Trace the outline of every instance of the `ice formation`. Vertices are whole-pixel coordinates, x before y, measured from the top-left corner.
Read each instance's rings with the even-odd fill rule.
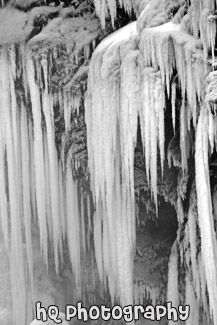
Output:
[[[1,323],[6,325],[11,324],[27,324],[33,317],[34,302],[39,300],[46,306],[56,303],[62,293],[57,291],[55,298],[50,276],[49,259],[53,255],[57,275],[61,269],[64,260],[63,249],[67,243],[68,252],[72,270],[70,281],[74,280],[74,287],[78,289],[74,297],[81,295],[81,258],[90,242],[91,211],[90,207],[91,201],[88,195],[79,189],[73,173],[75,169],[74,158],[70,150],[68,156],[65,155],[65,138],[61,139],[62,149],[57,147],[55,124],[55,114],[58,108],[62,117],[66,136],[71,132],[71,126],[72,114],[78,113],[81,103],[81,87],[73,92],[72,88],[87,74],[87,64],[91,49],[95,48],[95,40],[100,32],[98,20],[87,16],[65,19],[68,13],[59,7],[38,7],[27,13],[13,9],[0,9],[0,14],[2,23],[0,31],[0,65],[1,69],[0,86],[0,169],[1,182],[0,209],[1,256],[2,266],[0,274],[7,289],[1,287],[0,296]],[[61,64],[63,59],[58,57],[60,51],[67,52],[70,58],[64,67],[66,72],[65,77],[58,86],[58,91],[51,86],[51,72],[59,70],[51,64]],[[48,18],[54,14],[61,16],[51,21],[46,27],[26,44],[34,28],[34,24],[38,17]],[[12,27],[11,17],[14,17],[16,29],[8,27],[7,23]],[[52,52],[48,52],[51,41],[53,45]],[[67,75],[73,70],[73,79]],[[68,34],[75,36],[72,41]],[[86,241],[86,228],[89,232]],[[7,269],[8,277],[4,274]],[[88,227],[85,225],[88,218]],[[45,50],[40,52],[41,48]]]
[[[146,173],[157,209],[157,175],[158,155],[160,158],[162,175],[164,162],[164,120],[165,96],[171,100],[173,128],[179,127],[180,136],[181,164],[183,175],[187,175],[191,141],[190,132],[192,128],[196,131],[195,150],[196,185],[198,216],[197,222],[190,206],[188,217],[186,244],[191,246],[191,254],[184,252],[182,243],[178,241],[175,245],[180,246],[181,262],[191,260],[191,266],[195,277],[191,285],[186,277],[186,299],[192,299],[195,307],[202,300],[203,308],[207,311],[207,303],[204,293],[207,287],[209,303],[209,310],[206,314],[217,324],[216,305],[217,301],[216,292],[216,239],[214,227],[209,179],[208,155],[214,150],[216,138],[216,120],[213,115],[216,110],[216,72],[209,74],[205,90],[205,79],[210,70],[207,59],[210,51],[214,70],[214,54],[216,30],[215,13],[215,1],[192,1],[186,16],[183,15],[184,1],[178,1],[180,8],[173,20],[169,20],[166,14],[173,4],[169,1],[142,1],[136,30],[133,22],[103,40],[94,53],[90,64],[86,105],[87,139],[88,143],[89,165],[96,210],[96,225],[94,231],[97,238],[114,245],[114,230],[113,226],[122,215],[122,209],[118,210],[116,206],[126,206],[128,211],[124,211],[125,223],[120,230],[116,228],[118,243],[121,235],[128,240],[127,252],[122,249],[129,257],[133,250],[134,235],[127,230],[127,224],[135,226],[134,210],[133,153],[136,141],[137,120],[139,116],[146,166]],[[175,300],[179,299],[177,262],[171,262],[179,254],[172,252],[169,265],[169,291],[176,284],[177,294]],[[114,262],[109,263],[107,259],[115,262],[115,258],[98,251],[96,256],[101,274],[103,269],[110,279]],[[96,1],[97,11],[103,23],[109,9],[112,18],[115,14],[113,1],[108,1],[108,8],[102,10],[105,1]],[[182,199],[179,195],[176,205],[180,226],[184,224],[185,212],[182,205]],[[178,127],[176,123],[176,105],[177,91],[179,92],[181,101]],[[196,227],[199,227],[201,238],[201,255],[196,255],[197,243]],[[130,274],[122,273],[123,285],[130,282]],[[158,6],[164,6],[166,16],[157,15]],[[124,301],[123,296],[131,293],[115,293]],[[125,269],[122,263],[117,279]],[[115,251],[121,264],[118,246]],[[172,272],[176,278],[171,280]],[[113,253],[113,246],[108,250]],[[126,0],[123,5],[129,5]],[[108,224],[108,230],[104,230]],[[110,287],[112,294],[114,289]],[[192,290],[196,291],[193,296]]]
[[[78,286],[80,279],[80,234],[85,232],[84,223],[80,225],[80,216],[77,184],[73,178],[70,159],[65,167],[58,155],[55,142],[53,108],[53,99],[48,91],[49,85],[47,67],[47,60],[43,61],[40,68],[36,68],[33,60],[30,55],[26,55],[26,70],[22,70],[26,77],[26,92],[29,92],[31,100],[31,118],[23,100],[19,103],[15,91],[15,85],[17,76],[15,48],[12,46],[1,50],[0,58],[1,74],[0,82],[1,92],[0,105],[1,127],[1,171],[2,175],[1,182],[1,227],[4,238],[4,243],[10,258],[10,267],[13,313],[13,324],[25,324],[27,318],[25,304],[28,300],[27,293],[27,288],[31,288],[33,302],[35,289],[33,278],[32,224],[37,220],[39,226],[40,248],[45,264],[48,265],[48,245],[52,243],[57,274],[62,256],[63,238],[67,236],[73,272]],[[42,74],[45,81],[44,88],[41,82]],[[42,97],[40,91],[41,85],[43,88]],[[25,261],[27,256],[27,268]],[[84,227],[81,231],[79,226]],[[19,294],[20,299],[16,299]]]
[[[112,24],[114,27],[114,23],[116,18],[117,10],[117,6],[124,7],[125,10],[129,13],[131,13],[133,9],[137,8],[136,7],[136,3],[133,2],[135,1],[129,0],[124,0],[126,1],[118,0],[108,0],[110,1],[102,0],[94,0],[95,7],[96,13],[99,17],[101,22],[102,27],[105,28],[106,20],[109,17],[111,17]]]
[[[48,267],[48,252],[52,249],[57,274],[63,259],[63,242],[67,239],[71,263],[77,287],[80,283],[81,253],[91,246],[90,239],[92,229],[99,277],[104,286],[109,288],[112,302],[119,300],[122,305],[128,305],[147,296],[154,301],[158,294],[157,290],[144,285],[133,286],[133,260],[135,248],[134,156],[139,120],[144,153],[147,179],[157,211],[158,207],[158,164],[160,164],[162,177],[164,173],[165,147],[165,118],[166,100],[171,102],[173,130],[179,129],[182,173],[183,177],[187,175],[191,143],[189,134],[192,129],[196,132],[195,147],[195,183],[197,199],[196,210],[193,203],[188,208],[184,245],[178,235],[171,252],[169,264],[168,297],[178,304],[179,290],[178,263],[186,264],[185,299],[193,304],[195,315],[199,309],[198,302],[206,317],[217,323],[216,237],[214,227],[209,175],[208,157],[216,148],[216,83],[215,62],[215,44],[216,34],[215,11],[216,3],[212,0],[193,0],[185,16],[185,0],[170,1],[135,1],[126,0],[117,2],[129,12],[135,9],[138,19],[104,39],[93,53],[89,67],[88,86],[85,102],[85,115],[87,127],[87,141],[92,192],[95,211],[92,219],[90,198],[78,192],[78,185],[72,174],[72,151],[66,157],[63,150],[58,152],[55,140],[54,111],[55,104],[63,111],[65,134],[70,134],[71,115],[80,109],[81,93],[70,93],[72,83],[86,74],[91,48],[95,48],[95,40],[99,34],[99,22],[88,24],[90,33],[79,27],[87,20],[77,17],[71,21],[61,9],[46,9],[45,18],[51,12],[59,15],[29,42],[30,47],[4,44],[0,50],[0,65],[1,69],[0,84],[0,205],[1,227],[10,275],[14,325],[25,324],[28,317],[25,306],[38,297],[34,282],[34,266],[32,224],[38,223],[40,248],[44,263]],[[85,60],[77,71],[70,66],[66,67],[67,72],[73,70],[73,78],[62,80],[69,87],[58,87],[58,91],[52,93],[50,88],[51,60],[57,59],[59,40],[67,43],[66,51],[73,56],[73,65],[78,65],[80,50]],[[114,0],[95,0],[95,7],[103,28],[110,14],[113,26],[118,3]],[[12,38],[12,42],[24,42],[29,36],[37,13],[44,9],[38,8],[30,16],[23,12],[19,19],[19,32],[17,38]],[[44,46],[47,50],[48,36],[56,41],[50,57],[47,51],[38,61],[34,56],[35,47]],[[179,192],[176,204],[179,226],[184,225],[185,212],[181,202],[185,194]],[[175,4],[178,8],[173,20],[169,19]],[[197,251],[198,232],[201,238],[201,251]],[[67,36],[73,34],[75,42],[61,34],[63,30]],[[1,34],[0,41],[5,44],[6,36]],[[178,95],[181,103],[180,109],[176,108]],[[16,91],[22,83],[22,96]],[[66,138],[63,137],[61,145],[65,146]],[[7,17],[7,10],[0,14]],[[175,284],[176,296],[172,293]],[[31,298],[27,293],[30,287]]]
[[[133,171],[134,149],[137,131],[137,108],[136,100],[138,93],[137,77],[138,79],[137,59],[138,51],[133,51],[133,45],[128,42],[130,37],[136,35],[136,24],[132,23],[115,34],[110,36],[102,42],[94,53],[90,67],[89,89],[86,98],[86,111],[87,135],[90,172],[92,176],[92,186],[96,208],[95,221],[94,225],[95,241],[102,239],[102,257],[97,255],[101,253],[97,250],[96,258],[100,270],[105,272],[108,276],[108,284],[113,298],[120,298],[123,305],[131,303],[133,295],[132,277],[133,273],[133,254],[135,239],[134,200],[134,175]],[[126,80],[125,84],[120,82],[122,78]],[[123,98],[123,105],[120,105],[120,98]],[[121,40],[122,48],[117,40]],[[98,96],[100,90],[102,97]],[[125,141],[119,141],[122,137]],[[120,65],[121,61],[125,63]]]

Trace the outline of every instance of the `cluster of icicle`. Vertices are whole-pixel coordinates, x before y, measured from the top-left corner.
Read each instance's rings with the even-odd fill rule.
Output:
[[[192,257],[192,270],[198,280],[191,284],[193,288],[189,289],[190,284],[188,274],[186,276],[186,300],[190,299],[189,295],[196,300],[192,301],[192,306],[198,307],[198,303],[201,302],[208,318],[209,314],[215,325],[217,322],[217,317],[216,308],[217,298],[216,294],[217,282],[216,250],[217,246],[214,228],[209,179],[209,173],[208,160],[209,154],[213,152],[214,148],[216,133],[216,122],[212,112],[213,106],[215,111],[215,105],[209,105],[215,103],[216,93],[216,76],[215,72],[211,73],[208,82],[212,78],[212,83],[208,86],[206,98],[204,92],[204,79],[208,69],[203,57],[207,58],[207,51],[213,48],[215,31],[214,24],[210,32],[210,20],[208,20],[206,28],[198,22],[196,17],[204,16],[204,8],[199,14],[194,11],[200,7],[198,2],[194,1],[191,9],[194,14],[194,26],[201,30],[202,36],[202,41],[204,41],[203,36],[205,34],[204,38],[210,40],[208,46],[206,42],[201,50],[198,46],[199,42],[192,36],[188,35],[183,31],[181,26],[170,22],[158,27],[144,29],[141,31],[140,44],[143,54],[143,58],[147,66],[159,67],[167,92],[168,96],[170,95],[170,83],[172,82],[172,93],[171,95],[173,126],[175,130],[175,109],[176,85],[171,79],[174,67],[176,69],[182,97],[182,104],[180,112],[180,143],[182,158],[182,169],[187,171],[188,145],[188,132],[190,129],[192,120],[196,130],[195,155],[198,221],[201,237],[201,256],[199,272],[195,260],[195,256]],[[183,220],[183,213],[180,201],[178,202],[180,213],[180,225]],[[208,292],[209,302],[209,309],[208,311],[205,295],[206,287]],[[191,236],[189,240],[196,236],[194,227],[189,230]],[[192,255],[195,251],[197,246],[196,240],[191,245]],[[192,224],[192,214],[189,210],[189,228]],[[198,103],[201,103],[200,115],[198,119]],[[207,8],[208,2],[202,4]],[[196,291],[195,297],[191,290]],[[210,19],[207,12],[206,19]]]
[[[191,10],[189,14],[192,22],[192,31],[195,38],[199,38],[199,34],[203,43],[204,55],[205,60],[207,59],[207,55],[209,50],[211,50],[212,56],[214,60],[214,52],[216,32],[216,15],[215,17],[216,1],[214,0],[210,0],[208,1],[204,0],[200,1],[198,0],[194,0],[191,4]]]
[[[189,317],[186,321],[186,325],[190,325],[192,324],[199,325],[201,317],[200,312],[200,302],[198,298],[202,297],[197,295],[195,292],[195,284],[194,280],[200,281],[200,277],[196,277],[196,275],[199,275],[202,270],[197,268],[202,265],[200,263],[195,270],[194,267],[196,264],[196,241],[194,242],[191,240],[197,239],[192,237],[196,235],[196,225],[193,225],[194,220],[189,219],[186,231],[187,231],[186,241],[188,246],[190,241],[190,249],[185,251],[185,258],[187,261],[189,267],[192,262],[192,267],[191,272],[186,272],[185,283],[184,301],[181,300],[180,293],[181,293],[180,286],[179,272],[180,268],[179,249],[179,244],[176,239],[173,245],[171,251],[168,267],[168,275],[167,298],[167,302],[171,301],[173,306],[178,310],[178,306],[183,303],[190,306],[190,313]],[[209,324],[209,314],[206,309],[204,315],[206,315],[203,323]],[[174,320],[169,320],[168,325],[175,324]],[[205,289],[204,284],[202,282],[202,288]],[[208,302],[205,300],[205,307]],[[191,227],[195,226],[195,229],[191,228]],[[181,324],[178,320],[177,324]],[[199,285],[201,284],[198,282],[196,283]],[[194,212],[190,211],[189,214]],[[187,237],[191,235],[191,238]],[[204,280],[204,277],[201,278]]]
[[[124,28],[121,35],[119,31],[117,37],[121,36],[126,49],[119,53],[120,48],[115,36],[110,36],[99,45],[98,49],[94,52],[90,67],[88,92],[85,111],[86,116],[88,151],[93,193],[96,209],[94,217],[94,233],[95,253],[100,279],[106,284],[106,274],[108,278],[108,283],[113,303],[115,297],[120,298],[122,304],[126,305],[132,302],[133,294],[133,285],[132,281],[133,271],[133,252],[135,237],[133,172],[134,146],[136,140],[137,124],[137,117],[134,111],[138,108],[134,104],[137,96],[136,87],[137,76],[136,61],[136,53],[132,52],[132,48],[127,49],[129,35],[135,32],[135,24]],[[126,65],[120,66],[121,56],[126,56]],[[126,83],[121,85],[120,81],[121,75],[125,77]],[[120,106],[120,96],[124,99],[126,105]],[[118,117],[122,119],[122,123],[118,123]],[[130,99],[128,93],[132,95]]]
[[[143,305],[144,301],[151,301],[153,306],[154,305],[155,305],[161,301],[162,297],[162,295],[160,291],[160,288],[156,286],[156,287],[148,285],[148,284],[138,280],[139,281],[135,281],[134,286],[134,303],[135,305],[139,304]]]
[[[174,131],[176,127],[175,123],[176,119],[175,99],[176,97],[176,81],[171,80],[175,68],[176,70],[179,84],[181,88],[181,93],[183,101],[180,112],[180,144],[183,170],[187,170],[188,148],[188,132],[190,129],[192,119],[193,121],[193,125],[196,126],[197,112],[197,101],[200,101],[203,95],[204,81],[204,76],[203,51],[197,48],[198,43],[195,40],[193,36],[188,35],[181,30],[181,25],[170,22],[158,27],[150,28],[146,28],[141,31],[140,44],[141,49],[144,62],[145,65],[155,67],[160,70],[162,80],[167,92],[167,95],[171,98],[173,126]],[[172,87],[170,87],[171,81],[172,83]]]
[[[128,11],[129,15],[135,7],[135,2],[132,0],[106,0],[94,0],[95,7],[96,13],[99,18],[103,29],[105,28],[106,19],[110,17],[112,22],[113,27],[114,26],[115,18],[116,20],[117,10],[117,6],[123,7],[127,13]]]
[[[83,198],[79,199],[78,195],[77,184],[72,175],[71,162],[67,161],[64,165],[58,156],[55,144],[55,130],[54,125],[53,98],[49,92],[49,77],[47,61],[42,59],[41,65],[37,67],[30,55],[26,55],[25,51],[21,48],[19,69],[23,69],[23,84],[26,94],[26,99],[18,100],[15,90],[15,85],[20,72],[17,72],[15,47],[1,47],[0,56],[0,65],[1,69],[0,86],[0,179],[0,209],[1,225],[5,246],[10,259],[11,288],[13,311],[13,324],[26,324],[26,309],[27,292],[32,292],[32,297],[34,301],[34,289],[33,266],[34,258],[32,248],[32,222],[38,224],[39,230],[41,252],[46,265],[48,265],[48,250],[53,249],[55,264],[57,273],[63,257],[63,243],[67,238],[72,267],[77,284],[80,280],[80,258],[82,249],[85,250],[85,230]],[[25,106],[29,94],[31,102],[31,108]]]
[[[210,179],[208,161],[209,151],[213,152],[213,134],[216,138],[216,121],[210,110],[206,105],[201,110],[197,126],[196,139],[196,152],[195,156],[196,166],[196,185],[197,197],[198,221],[201,237],[201,255],[203,270],[205,277],[209,300],[210,314],[215,324],[217,324],[217,312],[216,308],[217,300],[217,254],[217,245],[216,236],[214,228],[212,204],[210,189]]]
[[[132,303],[133,295],[132,281],[133,277],[133,258],[135,239],[134,175],[134,151],[137,137],[138,115],[140,118],[142,137],[146,155],[146,169],[155,201],[157,204],[157,153],[159,145],[163,170],[164,155],[164,90],[159,72],[152,68],[144,68],[136,46],[136,23],[132,23],[105,39],[98,47],[94,53],[90,64],[88,90],[86,98],[86,113],[88,152],[93,194],[96,208],[94,219],[94,235],[96,259],[101,279],[104,281],[104,274],[108,276],[108,283],[112,299],[119,297],[122,304]]]
[[[216,118],[211,111],[215,110],[215,102],[217,94],[216,90],[217,78],[216,72],[210,72],[207,79],[206,95],[204,104],[201,108],[196,127],[195,154],[195,178],[196,192],[193,187],[191,192],[190,205],[187,216],[188,220],[185,227],[185,235],[184,240],[178,242],[180,253],[180,263],[185,264],[186,272],[186,276],[185,283],[186,287],[185,298],[185,303],[191,305],[191,314],[186,324],[196,324],[207,323],[217,324],[217,314],[216,309],[217,297],[216,293],[217,285],[217,266],[216,261],[217,243],[214,225],[212,202],[211,197],[209,167],[208,162],[209,154],[211,154],[216,146],[217,129]],[[184,218],[184,213],[180,198],[177,203],[177,208],[179,224],[183,224]],[[169,274],[176,274],[176,281],[172,281],[174,286],[178,278],[178,268],[175,272],[172,266],[169,262]],[[170,260],[174,255],[174,249],[172,249]],[[169,291],[170,276],[168,278],[168,289]],[[201,249],[198,248],[199,241],[201,241]],[[178,289],[176,299],[179,299]],[[177,255],[177,243],[175,243],[176,251]],[[198,231],[201,235],[198,239]]]
[[[194,0],[188,13],[192,20],[192,35],[188,34],[182,23],[169,22],[157,27],[145,28],[142,19],[138,18],[136,31],[135,23],[129,24],[103,41],[94,53],[90,65],[88,91],[86,101],[86,113],[89,165],[96,208],[94,220],[94,232],[96,247],[96,259],[101,278],[106,273],[111,294],[119,296],[122,303],[128,301],[132,296],[129,284],[132,271],[126,270],[127,262],[130,266],[129,258],[132,254],[135,234],[133,169],[137,127],[137,120],[139,115],[146,162],[146,171],[155,202],[157,207],[157,155],[159,146],[162,171],[163,173],[164,149],[164,93],[171,99],[173,127],[175,132],[176,124],[176,92],[178,87],[182,97],[179,120],[181,157],[182,170],[187,173],[187,162],[189,155],[189,134],[192,124],[196,130],[196,139],[195,143],[196,187],[198,206],[198,221],[201,237],[201,250],[199,274],[196,270],[195,258],[197,244],[195,238],[195,228],[190,219],[189,228],[192,250],[192,260],[195,276],[201,278],[192,283],[186,274],[186,299],[193,301],[196,309],[199,302],[217,325],[216,305],[217,301],[216,242],[213,220],[209,179],[208,156],[214,149],[216,133],[216,122],[211,112],[211,108],[205,103],[204,82],[208,67],[206,63],[207,53],[211,49],[214,62],[215,20],[214,13],[215,1],[198,1]],[[169,265],[177,273],[177,248],[174,248]],[[184,219],[182,204],[180,199],[177,204],[181,224]],[[209,88],[210,93],[205,102],[217,102],[211,98],[215,90],[214,86]],[[207,289],[209,300],[209,313],[204,295]],[[198,286],[203,289],[193,295],[192,290],[199,291]],[[116,266],[118,270],[117,276],[113,275]],[[114,2],[108,2],[113,9]],[[178,73],[174,79],[174,71]],[[200,33],[201,41],[197,38]]]
[[[184,238],[180,239],[181,231],[178,231],[177,239],[173,245],[168,266],[168,288],[167,301],[173,301],[174,306],[183,303],[190,306],[191,313],[185,324],[216,324],[216,312],[215,308],[216,298],[216,240],[214,232],[213,218],[211,209],[207,215],[207,203],[210,204],[209,200],[210,196],[209,184],[204,183],[203,175],[205,175],[203,162],[200,161],[197,167],[201,171],[196,170],[196,178],[198,179],[196,189],[193,186],[190,196],[190,204],[187,216],[188,220],[185,226],[184,234]],[[197,130],[199,137],[205,135],[204,139],[197,139],[197,151],[196,156],[198,160],[204,153],[204,148],[200,147],[207,142],[207,125],[205,120],[204,131]],[[177,208],[179,222],[183,222],[184,218],[184,212],[181,205]],[[185,280],[181,279],[180,270],[184,267],[185,273]],[[183,283],[185,283],[185,292],[183,296]],[[197,237],[200,230],[201,239]],[[201,125],[201,120],[198,124],[199,129]],[[199,246],[201,240],[201,250]],[[199,203],[197,198],[201,199]],[[204,161],[208,160],[204,157]],[[201,211],[202,206],[203,212]]]

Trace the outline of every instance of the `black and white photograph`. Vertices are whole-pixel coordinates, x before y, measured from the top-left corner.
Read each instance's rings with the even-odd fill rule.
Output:
[[[217,325],[217,0],[0,0],[0,325]]]

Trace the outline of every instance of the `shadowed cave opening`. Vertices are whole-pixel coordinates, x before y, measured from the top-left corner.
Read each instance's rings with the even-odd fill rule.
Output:
[[[140,211],[140,215],[145,215],[145,217],[140,219],[139,227],[138,225],[137,229],[136,252],[134,263],[134,280],[139,282],[146,286],[147,284],[147,295],[145,300],[144,298],[144,303],[149,303],[153,298],[151,295],[151,291],[154,287],[159,289],[159,295],[162,299],[162,302],[165,301],[166,295],[166,289],[168,273],[168,264],[171,248],[176,238],[178,226],[176,212],[173,206],[162,199],[160,201],[158,216],[153,219],[148,217],[144,207]]]

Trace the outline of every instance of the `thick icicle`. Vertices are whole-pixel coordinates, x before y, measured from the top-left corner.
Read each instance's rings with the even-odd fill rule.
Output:
[[[200,294],[200,278],[198,270],[197,253],[197,232],[196,213],[196,207],[194,206],[196,202],[191,202],[191,205],[189,209],[188,216],[188,225],[187,223],[188,229],[190,248],[191,264],[193,276],[193,284],[195,289],[196,295],[196,296],[199,300]],[[194,201],[196,199],[194,196]],[[195,196],[196,194],[193,195]]]
[[[201,235],[201,252],[202,262],[205,273],[206,284],[209,298],[210,314],[213,319],[215,325],[217,324],[217,312],[216,308],[217,298],[217,281],[216,258],[217,244],[214,229],[211,200],[209,176],[208,159],[208,113],[206,108],[202,107],[201,110],[197,126],[196,139],[196,151],[195,156],[196,178],[197,201],[199,224]]]
[[[186,325],[190,325],[195,324],[193,325],[198,325],[200,324],[199,320],[200,314],[199,306],[199,302],[194,292],[194,288],[192,283],[191,282],[190,277],[188,274],[186,277],[186,284],[185,301],[185,305],[189,305],[190,307],[190,313],[189,317],[186,322]]]
[[[102,222],[101,218],[102,218],[100,211],[99,212],[95,212],[94,217],[93,224],[94,230],[93,228],[94,234],[94,241],[95,255],[98,271],[100,280],[101,280],[103,284],[103,255],[102,251],[103,247],[102,236]]]
[[[44,258],[47,264],[47,235],[48,237],[47,224],[46,208],[45,197],[45,178],[44,163],[43,144],[43,140],[41,124],[42,123],[41,119],[40,100],[40,95],[38,87],[36,83],[35,78],[34,64],[31,58],[29,56],[27,63],[27,72],[29,88],[31,97],[32,109],[34,124],[34,154],[35,176],[36,193],[37,207],[37,215],[39,223],[41,248],[43,253]]]
[[[134,37],[136,33],[136,24],[132,23],[105,39],[94,52],[90,66],[88,92],[86,98],[86,107],[85,111],[86,117],[88,150],[93,194],[96,210],[94,225],[95,238],[102,237],[103,255],[97,248],[96,252],[100,275],[102,279],[102,259],[104,272],[107,277],[112,299],[119,298],[122,305],[132,303],[133,295],[133,287],[132,283],[133,277],[132,263],[133,249],[135,241],[134,182],[133,164],[134,158],[134,149],[136,141],[137,131],[138,96],[140,87],[138,81],[138,65],[137,61],[138,51],[134,51]],[[100,234],[100,228],[97,224],[97,218],[102,213],[102,234]],[[132,34],[132,42],[128,41]]]
[[[60,160],[56,146],[54,112],[55,104],[64,107],[63,103],[64,99],[69,106],[68,114],[65,118],[65,126],[68,132],[70,127],[71,113],[78,111],[81,104],[81,93],[72,96],[69,90],[65,97],[64,89],[60,89],[57,99],[52,92],[50,84],[50,65],[52,58],[43,53],[41,61],[36,58],[30,48],[26,49],[24,45],[2,45],[0,51],[0,65],[1,69],[0,84],[0,174],[1,180],[0,189],[1,193],[0,200],[0,228],[8,256],[10,260],[10,270],[12,310],[14,325],[26,324],[28,318],[32,316],[32,305],[36,297],[40,296],[42,303],[46,295],[37,292],[35,277],[35,257],[33,253],[34,248],[32,242],[34,225],[39,228],[39,236],[40,248],[45,264],[48,269],[48,257],[54,254],[56,270],[58,272],[59,256],[63,263],[63,244],[67,236],[72,265],[77,285],[80,281],[80,237],[82,232],[83,251],[85,252],[85,242],[84,233],[86,228],[84,218],[80,224],[78,203],[79,199],[77,185],[73,178],[70,160],[67,160],[67,167],[64,159]],[[88,215],[89,224],[88,229],[90,239],[91,224],[90,205],[85,211]],[[20,87],[17,92],[18,81]],[[17,299],[18,295],[22,299]]]
[[[0,208],[1,226],[5,244],[7,249],[8,248],[9,242],[9,233],[8,210],[7,191],[6,184],[7,180],[6,175],[6,162],[5,141],[5,128],[4,119],[2,114],[2,110],[1,108],[0,131],[0,180],[1,178],[0,187]],[[1,95],[0,100],[0,107],[2,107],[3,103],[3,99]],[[2,79],[1,81],[1,90],[2,88]]]
[[[11,69],[9,54],[10,49],[3,48],[0,54],[1,77],[0,82],[1,94],[0,108],[1,130],[1,147],[3,150],[3,156],[1,162],[6,173],[3,177],[3,196],[2,204],[1,208],[2,230],[5,231],[4,235],[6,247],[9,248],[7,252],[10,257],[10,267],[11,293],[13,313],[13,323],[16,324],[25,323],[26,317],[25,313],[26,291],[24,268],[24,258],[22,238],[22,228],[23,224],[22,219],[22,203],[21,158],[21,146],[20,131],[21,127],[25,127],[25,122],[22,124],[16,108],[16,99],[13,72]],[[31,244],[28,240],[29,231],[27,223],[25,223],[27,236],[26,240]],[[28,262],[31,270],[31,252],[28,256]],[[3,206],[5,203],[4,199],[8,199],[7,208]],[[18,292],[22,298],[18,302],[17,298]],[[10,237],[8,236],[9,232],[8,224],[10,224]],[[6,220],[10,214],[10,219],[6,221]],[[11,60],[16,59],[12,56]],[[12,65],[14,67],[14,61]],[[4,198],[4,192],[6,196]]]
[[[45,59],[42,61],[42,65],[44,74],[44,79],[46,80],[45,87],[42,98],[42,105],[45,118],[47,136],[48,154],[49,159],[50,185],[49,189],[51,204],[52,229],[52,237],[53,243],[56,269],[58,272],[58,257],[60,242],[60,234],[59,211],[59,207],[58,184],[58,162],[56,149],[55,142],[55,137],[53,115],[53,101],[51,95],[52,94],[48,94],[48,86],[47,79],[48,81],[47,66],[47,62]]]
[[[142,138],[144,149],[146,165],[146,172],[148,181],[149,183],[149,175],[150,177],[151,189],[153,193],[155,202],[157,207],[157,143],[159,146],[160,156],[162,173],[163,173],[164,155],[164,118],[165,98],[164,89],[160,75],[160,72],[152,68],[144,68],[142,76],[142,85],[141,89],[142,95],[142,100],[141,107],[139,107],[139,113],[142,136]]]
[[[176,121],[176,84],[174,81],[172,84],[172,92],[171,97],[172,95],[171,99],[172,109],[172,120],[174,133],[175,133]]]
[[[66,194],[66,209],[67,231],[67,236],[70,258],[75,278],[77,287],[79,286],[80,282],[80,232],[79,213],[78,204],[77,187],[77,183],[73,179],[71,167],[68,161],[66,172],[65,186],[66,186],[65,192]]]
[[[30,159],[28,129],[27,119],[25,106],[21,104],[21,146],[22,164],[21,162],[22,170],[22,186],[23,208],[24,230],[25,228],[26,246],[28,264],[31,287],[33,291],[33,260],[32,243],[31,224],[32,220],[31,215],[31,201],[30,194],[31,196],[30,186],[31,186],[30,182],[29,167]]]
[[[179,292],[178,273],[179,268],[178,265],[178,248],[177,241],[175,241],[172,247],[168,266],[168,275],[167,294],[167,302],[171,301],[173,306],[178,309],[179,303]],[[169,325],[174,324],[174,320],[169,320]],[[179,325],[179,321],[175,323]]]
[[[99,16],[103,29],[105,28],[105,24],[106,18],[111,17],[112,24],[114,27],[114,22],[116,18],[117,5],[124,8],[126,12],[130,13],[136,6],[133,0],[94,0],[95,7],[96,13]]]

